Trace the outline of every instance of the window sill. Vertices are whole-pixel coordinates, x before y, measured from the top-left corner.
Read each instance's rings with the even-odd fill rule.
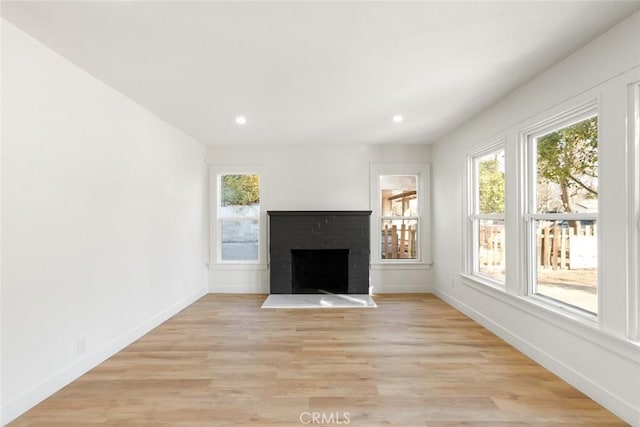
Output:
[[[236,262],[238,263],[230,262],[226,263],[213,263],[209,264],[209,270],[234,270],[257,271],[266,271],[268,268],[268,264],[260,263],[248,263]]]
[[[381,262],[371,263],[371,269],[374,270],[432,270],[432,263],[416,262],[405,262],[399,261],[397,262],[393,262],[383,263]]]
[[[479,285],[492,288],[497,290],[501,292],[505,292],[505,285],[498,282],[480,276],[468,274],[461,274],[462,282],[473,287],[475,287]]]
[[[636,362],[640,351],[640,343],[635,342],[624,336],[616,335],[602,329],[596,316],[580,312],[557,303],[553,304],[543,298],[532,296],[519,296],[508,293],[504,288],[480,279],[478,277],[460,273],[462,284],[527,313],[545,322],[586,339],[593,343]]]
[[[563,316],[572,318],[574,320],[594,325],[598,324],[598,318],[597,314],[582,310],[544,296],[536,295],[531,295],[527,296],[523,296],[526,300],[533,304]]]
[[[459,274],[463,279],[464,284],[478,290],[483,291],[489,287],[499,292],[499,295],[509,298],[515,298],[516,300],[542,311],[547,312],[559,317],[577,322],[589,327],[597,330],[598,320],[596,315],[585,312],[546,298],[535,295],[530,296],[526,295],[521,296],[510,294],[506,291],[504,287],[492,281],[481,278],[477,276],[465,274]]]

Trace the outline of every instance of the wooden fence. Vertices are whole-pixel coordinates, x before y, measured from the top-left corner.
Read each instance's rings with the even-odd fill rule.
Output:
[[[399,258],[414,259],[416,258],[416,249],[417,251],[416,240],[417,234],[416,225],[411,225],[401,224],[400,229],[395,225],[389,226],[390,225],[385,225],[382,231],[383,246],[383,259],[395,259]]]
[[[539,266],[543,268],[551,268],[552,270],[563,269],[595,268],[597,262],[596,258],[597,252],[597,225],[588,225],[582,226],[579,221],[575,221],[575,226],[567,227],[561,227],[557,225],[545,227],[539,227],[537,230],[537,259],[540,260]]]
[[[570,227],[562,227],[558,225],[539,227],[536,231],[536,240],[537,260],[539,260],[539,267],[555,270],[560,269],[573,269],[596,268],[597,262],[597,225],[581,225],[579,221],[572,221]],[[505,259],[505,234],[503,225],[489,225],[479,227],[479,262],[482,266],[491,267],[504,267]]]
[[[478,238],[479,248],[478,260],[481,266],[492,268],[493,267],[498,267],[503,270],[505,266],[505,236],[504,225],[486,225],[479,227],[479,234]]]

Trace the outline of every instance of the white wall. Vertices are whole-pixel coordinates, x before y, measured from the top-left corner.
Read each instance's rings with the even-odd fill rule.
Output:
[[[370,210],[369,173],[371,163],[430,162],[430,146],[422,145],[336,145],[312,146],[272,145],[268,146],[217,146],[209,148],[209,160],[214,171],[221,165],[247,165],[260,172],[262,189],[261,198],[262,216],[268,210]],[[265,267],[223,269],[212,264],[209,276],[209,291],[215,293],[231,292],[269,293],[269,271]],[[395,269],[391,270],[373,269],[371,273],[371,284],[375,293],[397,292],[431,292],[431,272],[423,267],[419,269]],[[215,179],[215,172],[210,176]]]
[[[3,167],[2,169],[3,135],[3,103],[0,102],[0,425],[3,425],[4,416],[3,405],[3,399],[2,386],[3,382],[2,367],[2,261],[2,242],[3,238],[2,225],[2,184],[3,182],[2,175]],[[3,92],[3,79],[0,77],[0,97]],[[0,72],[2,69],[3,56],[0,51]],[[0,36],[2,33],[2,28],[4,21],[0,18]]]
[[[632,339],[632,329],[628,325],[629,319],[634,319],[636,302],[628,299],[629,292],[638,286],[627,272],[639,260],[631,258],[626,248],[627,237],[636,232],[628,207],[632,193],[627,191],[630,178],[625,167],[628,144],[626,132],[629,84],[640,81],[640,14],[636,14],[443,138],[432,147],[434,221],[434,271],[435,293],[535,359],[632,424],[640,426],[640,344]],[[583,322],[536,305],[523,295],[522,233],[523,223],[519,205],[518,158],[519,132],[532,124],[590,99],[599,99],[600,147],[600,217],[599,221],[600,247],[599,322]],[[505,292],[461,279],[463,268],[464,181],[467,155],[485,143],[498,137],[506,140],[507,171],[507,279]]]
[[[3,109],[2,150],[2,408],[7,422],[206,293],[206,198],[207,176],[205,148],[37,42],[4,20],[2,30],[2,105]],[[78,350],[78,337],[86,339],[85,351]]]

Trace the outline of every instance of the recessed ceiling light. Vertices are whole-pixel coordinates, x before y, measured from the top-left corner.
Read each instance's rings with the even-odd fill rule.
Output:
[[[396,123],[401,123],[404,119],[402,115],[394,115],[392,119],[393,122]]]
[[[235,120],[236,124],[240,125],[244,125],[248,122],[247,121],[246,117],[242,116],[236,116]]]

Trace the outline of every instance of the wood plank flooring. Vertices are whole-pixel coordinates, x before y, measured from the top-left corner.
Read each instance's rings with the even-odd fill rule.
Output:
[[[261,310],[262,295],[208,295],[14,421],[14,426],[80,426],[103,425],[134,426],[277,426],[332,425],[370,426],[537,425],[579,425],[606,426],[625,425],[621,420],[477,324],[432,295],[376,295],[377,309]]]

